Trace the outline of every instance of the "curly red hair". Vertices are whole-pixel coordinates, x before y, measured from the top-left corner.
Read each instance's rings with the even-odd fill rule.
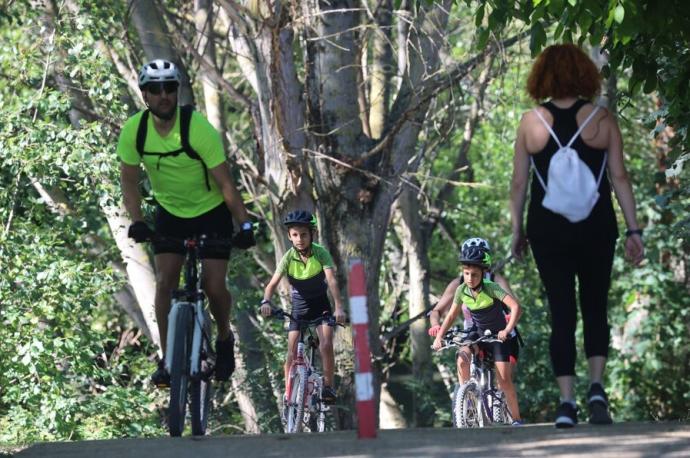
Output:
[[[601,88],[601,74],[593,62],[582,49],[573,44],[557,44],[545,48],[537,57],[530,72],[527,82],[527,92],[537,102],[549,98],[580,97],[589,100],[599,93]]]

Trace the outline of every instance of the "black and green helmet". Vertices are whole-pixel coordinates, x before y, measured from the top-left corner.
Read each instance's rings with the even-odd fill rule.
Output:
[[[464,265],[475,265],[485,269],[490,268],[492,261],[489,251],[480,246],[466,246],[462,251],[459,261]]]
[[[296,210],[287,214],[284,219],[283,224],[287,227],[295,226],[296,225],[307,226],[314,229],[316,228],[317,224],[315,216],[311,212],[304,210]]]

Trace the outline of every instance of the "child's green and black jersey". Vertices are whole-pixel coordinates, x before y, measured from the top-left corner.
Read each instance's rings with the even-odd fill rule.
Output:
[[[454,297],[454,303],[459,304],[464,304],[470,312],[473,321],[482,332],[488,329],[493,333],[497,333],[506,328],[506,319],[503,310],[503,299],[508,295],[499,285],[491,281],[484,279],[480,292],[474,297],[473,297],[468,286],[463,283],[456,290]]]
[[[331,255],[324,247],[312,242],[311,249],[311,255],[305,264],[294,246],[286,252],[277,267],[277,271],[285,275],[292,287],[292,302],[293,312],[303,312],[309,309],[321,309],[325,306],[330,309],[327,293],[328,287],[325,276],[324,269],[332,269],[334,265]]]

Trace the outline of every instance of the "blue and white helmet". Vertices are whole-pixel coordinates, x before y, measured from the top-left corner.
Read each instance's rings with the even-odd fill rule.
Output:
[[[164,59],[155,59],[143,65],[139,73],[138,83],[140,88],[143,88],[147,83],[154,82],[164,82],[171,81],[180,83],[181,79],[181,75],[179,69],[174,63]]]
[[[464,251],[467,247],[474,246],[480,247],[482,248],[490,253],[491,249],[489,243],[485,239],[477,237],[473,237],[468,239],[464,241],[462,245],[461,252]]]

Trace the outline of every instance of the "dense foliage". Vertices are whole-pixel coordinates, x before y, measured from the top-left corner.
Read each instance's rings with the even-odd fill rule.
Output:
[[[81,15],[72,15],[59,8],[56,18],[16,1],[0,17],[0,56],[0,354],[0,442],[21,443],[36,441],[163,435],[163,397],[148,384],[156,349],[119,307],[116,295],[125,286],[120,257],[103,214],[104,205],[119,199],[114,147],[118,126],[134,108],[122,101],[130,99],[124,81],[112,61],[95,42],[105,40],[127,60],[142,53],[121,30],[126,20],[123,5],[84,1]],[[500,75],[489,85],[482,118],[469,153],[470,168],[462,178],[475,186],[459,186],[440,217],[448,234],[435,233],[429,250],[432,266],[432,290],[438,293],[458,271],[449,241],[480,234],[492,242],[499,258],[508,256],[510,239],[508,201],[514,133],[521,113],[531,106],[522,89],[531,54],[553,41],[581,38],[585,44],[601,44],[610,52],[610,73],[618,75],[620,117],[626,145],[626,157],[644,227],[647,261],[637,270],[624,263],[619,245],[610,297],[613,348],[607,377],[616,420],[687,419],[690,406],[690,358],[687,347],[689,309],[687,168],[678,181],[667,182],[663,172],[680,153],[687,152],[688,68],[687,2],[675,0],[655,9],[630,0],[613,2],[539,0],[520,2],[493,1],[457,3],[453,8],[457,15],[474,13],[478,29],[472,46],[483,46],[493,30],[531,27],[531,39],[505,54]],[[532,259],[522,263],[509,262],[504,270],[526,310],[520,326],[526,341],[517,377],[521,406],[528,421],[549,420],[557,394],[547,356],[548,311]],[[436,426],[448,425],[449,402],[440,381],[432,391],[410,380],[410,343],[401,337],[395,349],[392,372],[403,381],[393,388],[408,419],[414,414],[404,403],[413,391],[425,396],[416,408],[425,412]],[[424,184],[430,194],[449,174],[463,131],[458,124],[449,134],[429,128],[427,144],[443,137],[424,169],[427,175],[441,179]],[[261,350],[272,355],[268,371],[272,380],[280,379],[284,335],[266,324]],[[232,390],[217,394],[213,433],[237,430]],[[89,98],[94,122],[82,118],[77,129],[71,119],[74,100],[61,85],[57,75],[69,75],[69,87]],[[390,298],[396,251],[391,247],[382,275],[382,304]],[[255,287],[266,281],[267,273],[246,256],[242,263],[250,267],[240,273]],[[408,317],[404,298],[382,325],[391,327]],[[246,113],[232,118],[232,130],[249,131]],[[459,119],[471,97],[465,94],[457,106]],[[260,419],[275,422],[276,411],[258,412]],[[438,97],[439,111],[453,99],[445,93]],[[453,52],[468,53],[471,45],[459,41]],[[63,195],[63,201],[53,202],[48,196]],[[272,243],[263,239],[261,249],[267,249]],[[674,129],[669,143],[667,126]]]

